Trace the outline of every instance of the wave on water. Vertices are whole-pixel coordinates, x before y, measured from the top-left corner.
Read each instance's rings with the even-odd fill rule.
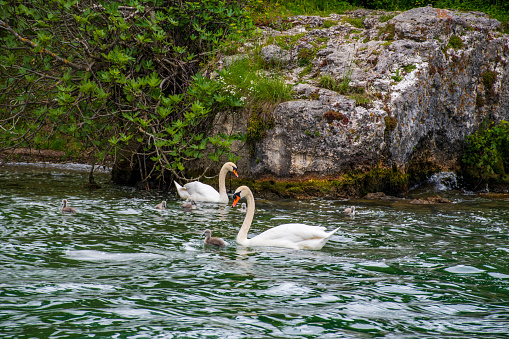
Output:
[[[164,256],[162,255],[151,253],[110,253],[101,251],[93,250],[70,250],[65,253],[65,257],[75,260],[86,261],[122,261],[145,260],[149,260],[153,259],[164,258]]]
[[[441,172],[433,174],[429,179],[428,182],[429,183],[435,186],[437,190],[443,191],[447,190],[456,189],[458,188],[457,178],[454,172]]]

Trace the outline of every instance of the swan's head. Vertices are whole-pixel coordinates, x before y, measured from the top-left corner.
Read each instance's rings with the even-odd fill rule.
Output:
[[[237,166],[232,162],[228,162],[223,165],[228,171],[233,172],[233,174],[237,177],[238,177],[238,173]]]
[[[242,197],[245,197],[247,191],[250,191],[248,187],[246,186],[241,186],[237,188],[233,196],[233,202],[232,207],[235,207]]]
[[[62,208],[65,208],[67,205],[67,201],[68,200],[64,199],[62,201]]]
[[[166,209],[167,206],[166,201],[163,200],[161,203],[162,207]]]
[[[202,235],[203,236],[207,237],[211,237],[211,230],[207,229],[206,229]]]

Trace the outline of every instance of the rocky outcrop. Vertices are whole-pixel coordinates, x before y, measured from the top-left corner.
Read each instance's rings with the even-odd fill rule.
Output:
[[[267,171],[279,177],[300,176],[313,173],[319,175],[332,175],[361,166],[370,167],[376,164],[383,155],[384,135],[384,117],[387,113],[383,109],[382,104],[376,104],[368,110],[363,107],[357,106],[354,100],[326,89],[320,89],[309,85],[301,84],[294,87],[297,94],[303,97],[315,95],[316,99],[291,101],[280,104],[274,111],[275,127],[267,132],[267,136],[256,147],[255,157],[251,165],[252,172],[261,174]]]
[[[466,136],[471,134],[485,121],[509,120],[509,36],[498,31],[499,22],[481,13],[467,13],[425,7],[394,14],[390,20],[386,20],[391,13],[364,11],[324,18],[299,16],[294,18],[291,31],[275,33],[279,35],[305,33],[290,50],[284,51],[274,44],[262,48],[262,56],[268,62],[279,60],[285,64],[289,81],[295,85],[296,100],[282,103],[274,111],[274,128],[268,130],[265,137],[255,144],[253,157],[246,156],[251,177],[272,176],[281,178],[315,176],[337,176],[354,169],[369,169],[375,166],[396,167],[406,172],[418,158],[444,170],[454,170]],[[343,83],[342,92],[333,86],[334,91],[325,89],[319,78],[328,75],[338,84]],[[361,19],[365,28],[354,27],[346,17]],[[307,66],[302,66],[302,54],[312,57]],[[333,23],[327,29],[322,25],[326,22]],[[309,53],[298,52],[306,48]]]

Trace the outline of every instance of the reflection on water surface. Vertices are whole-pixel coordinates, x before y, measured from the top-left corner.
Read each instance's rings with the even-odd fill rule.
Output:
[[[238,208],[202,203],[194,211],[184,210],[172,194],[105,185],[99,190],[83,189],[88,173],[55,168],[45,169],[16,166],[0,169],[0,232],[1,236],[0,267],[0,337],[78,337],[93,334],[103,337],[235,338],[442,337],[507,337],[509,330],[509,197],[503,195],[493,199],[441,188],[438,193],[452,200],[451,204],[413,206],[404,201],[333,200],[281,201],[257,200],[257,210],[250,234],[254,235],[281,223],[299,222],[342,229],[318,252],[271,248],[244,248],[235,244],[235,237],[245,215]],[[207,227],[230,244],[223,250],[204,247],[201,235]],[[74,215],[62,215],[59,210],[63,197],[79,212]],[[357,206],[357,215],[352,219],[341,212],[353,205]],[[164,199],[168,201],[168,211],[159,211],[154,207]],[[430,186],[413,193],[425,195],[437,188]],[[98,181],[107,182],[106,174]]]

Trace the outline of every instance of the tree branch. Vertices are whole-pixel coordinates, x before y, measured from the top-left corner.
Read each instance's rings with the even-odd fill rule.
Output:
[[[75,69],[84,71],[88,71],[90,68],[73,63],[68,60],[63,58],[59,56],[47,49],[43,48],[40,52],[53,57],[57,60],[66,64]],[[2,20],[0,20],[0,27],[8,31],[12,34],[19,40],[24,43],[32,47],[38,47],[38,45],[32,41],[28,39],[21,36],[5,22]]]

